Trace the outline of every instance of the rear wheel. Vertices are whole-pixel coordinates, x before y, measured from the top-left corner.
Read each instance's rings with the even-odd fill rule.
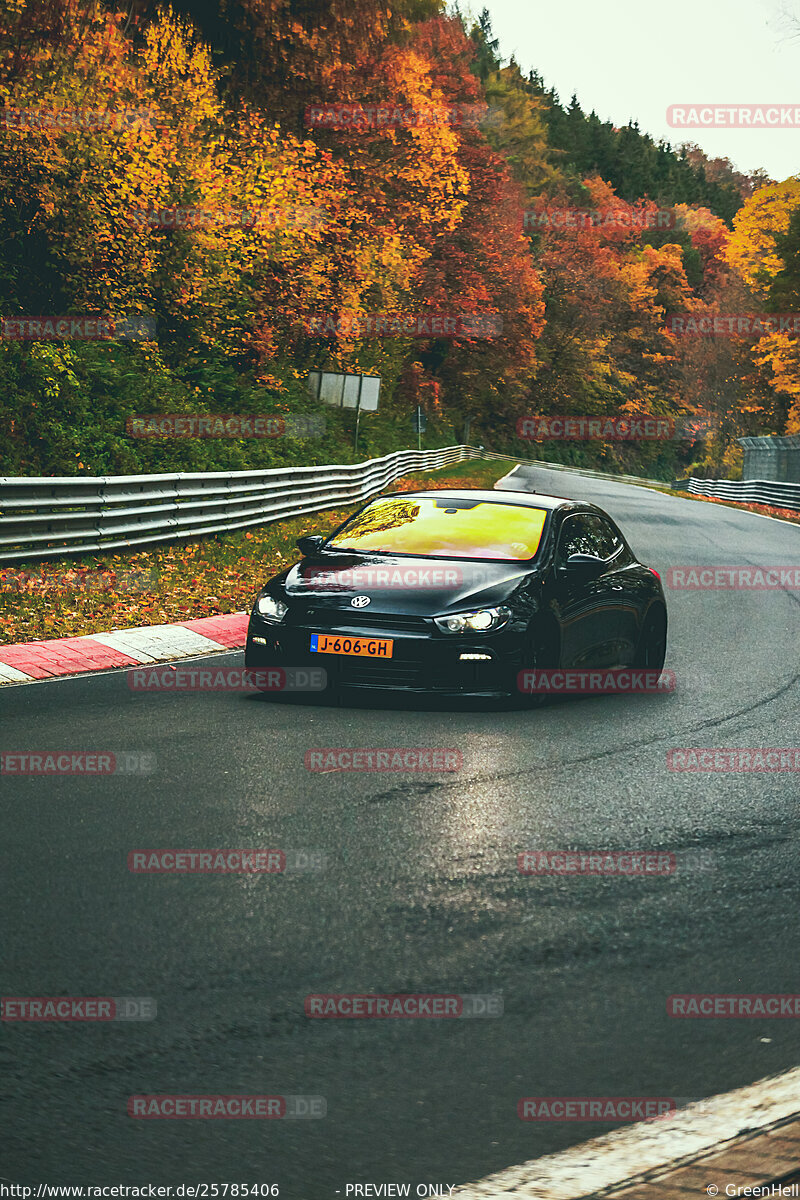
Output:
[[[641,668],[659,671],[663,669],[666,653],[667,629],[667,612],[661,604],[655,603],[650,606],[645,615],[636,653],[635,666]]]

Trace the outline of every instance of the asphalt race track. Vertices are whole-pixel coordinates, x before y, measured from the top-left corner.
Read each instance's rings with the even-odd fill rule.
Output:
[[[0,1042],[4,1122],[0,1176],[22,1183],[278,1183],[282,1197],[321,1200],[362,1182],[461,1183],[608,1131],[599,1123],[524,1123],[515,1114],[520,1096],[667,1096],[686,1102],[742,1085],[800,1063],[800,1028],[792,1020],[675,1020],[666,1014],[672,992],[800,992],[799,799],[797,774],[677,774],[665,766],[670,747],[790,747],[798,745],[800,594],[783,591],[666,591],[671,622],[667,666],[677,674],[674,694],[560,700],[540,709],[426,705],[361,694],[337,703],[288,703],[234,693],[133,693],[121,672],[1,689],[1,750],[130,750],[155,754],[154,774],[101,778],[2,778],[3,993],[12,996],[153,996],[159,1007],[155,1021],[106,1024],[5,1024]],[[534,489],[596,501],[618,521],[639,557],[663,573],[673,565],[798,565],[800,527],[618,483],[531,468],[523,478]],[[456,1020],[310,1020],[302,1002],[309,992],[443,992],[503,994],[502,1018]],[[274,847],[325,851],[327,870],[286,875],[135,875],[125,865],[130,849],[164,847]],[[126,1113],[127,1096],[144,1093],[312,1095],[326,1097],[327,1117],[315,1120],[133,1120]],[[661,878],[522,877],[515,864],[520,850],[654,849],[677,854],[677,872]],[[465,765],[455,774],[310,773],[303,764],[307,749],[338,746],[459,748]],[[239,652],[213,661],[241,664]]]

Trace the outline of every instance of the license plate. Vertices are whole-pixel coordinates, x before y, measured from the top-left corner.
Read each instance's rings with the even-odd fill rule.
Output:
[[[393,650],[393,640],[320,634],[311,634],[310,652],[351,655],[360,657],[391,658]]]

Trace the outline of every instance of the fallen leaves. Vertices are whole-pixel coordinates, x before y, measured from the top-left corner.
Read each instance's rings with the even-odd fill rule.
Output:
[[[668,493],[684,498],[712,503],[752,512],[795,523],[800,524],[800,511],[781,508],[764,504],[739,502],[715,497],[704,496],[680,490],[675,490]]]

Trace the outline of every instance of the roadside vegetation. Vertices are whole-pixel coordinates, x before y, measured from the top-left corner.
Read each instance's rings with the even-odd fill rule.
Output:
[[[547,65],[505,60],[486,13],[466,17],[439,0],[306,0],[248,0],[230,5],[188,0],[11,0],[0,8],[0,284],[3,320],[64,315],[152,322],[142,340],[41,340],[6,329],[0,343],[0,475],[88,475],[240,469],[368,458],[416,443],[410,420],[418,405],[427,414],[426,448],[467,440],[493,449],[668,480],[687,472],[735,476],[741,460],[738,436],[800,430],[800,358],[797,332],[717,337],[677,334],[671,320],[696,322],[715,313],[795,313],[800,305],[800,179],[771,182],[761,170],[743,175],[727,159],[709,159],[696,145],[657,143],[633,122],[620,128],[546,86]],[[327,418],[320,438],[135,438],[126,430],[129,417],[159,414],[284,416],[310,412]],[[629,416],[645,413],[675,421],[687,436],[663,442],[528,443],[517,438],[517,421],[531,415]],[[353,412],[319,408],[307,396],[306,376],[316,368],[381,375],[381,410],[362,416],[358,451],[353,452]],[[453,335],[386,336],[364,331],[374,316],[435,317],[488,318],[494,333],[464,323]],[[333,119],[341,105],[416,114],[411,121],[354,128]],[[81,123],[85,114],[142,114],[132,125],[108,130]],[[41,114],[82,114],[81,121],[38,119]]]

